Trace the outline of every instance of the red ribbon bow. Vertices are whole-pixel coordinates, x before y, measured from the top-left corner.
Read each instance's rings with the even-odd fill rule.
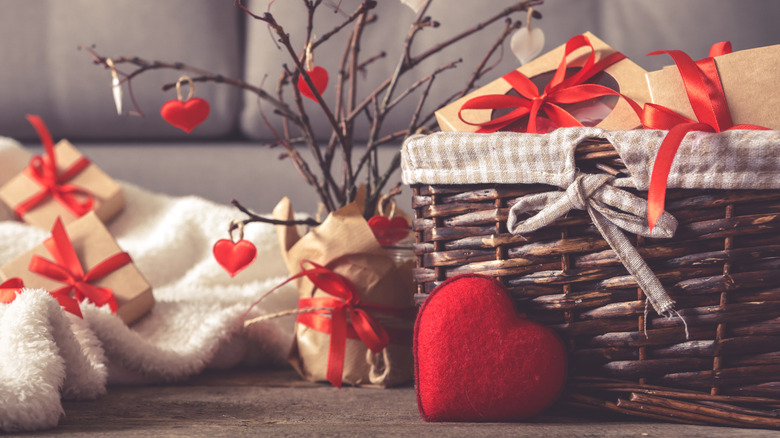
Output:
[[[627,101],[639,116],[641,108],[633,101],[620,93],[605,86],[596,84],[588,84],[584,82],[611,65],[625,58],[621,52],[615,52],[595,63],[595,50],[587,37],[583,35],[577,35],[566,42],[564,55],[552,79],[544,88],[544,92],[540,94],[536,85],[527,77],[518,71],[512,71],[503,77],[521,96],[501,95],[486,95],[474,97],[465,102],[458,113],[459,118],[466,124],[480,127],[476,132],[489,133],[498,131],[528,116],[528,124],[526,132],[537,133],[537,121],[542,110],[547,118],[562,127],[583,126],[575,117],[558,105],[582,102],[591,99],[611,95],[621,97]],[[466,121],[461,113],[465,110],[503,109],[516,108],[507,114],[486,122],[477,123]],[[566,79],[567,57],[581,47],[590,47],[590,53],[581,69],[571,77]]]
[[[302,271],[289,278],[265,294],[250,307],[241,319],[245,318],[251,308],[276,290],[295,279],[306,277],[319,289],[334,297],[303,298],[299,300],[299,309],[314,309],[299,314],[296,322],[323,333],[330,334],[330,339],[326,377],[335,386],[341,389],[346,349],[346,338],[362,341],[373,353],[378,354],[391,342],[398,343],[411,340],[410,330],[401,330],[385,329],[368,311],[390,315],[399,318],[413,318],[414,308],[405,306],[392,306],[360,302],[360,296],[354,284],[347,278],[309,260],[302,260],[300,263]],[[313,266],[307,269],[306,264]]]
[[[13,302],[24,287],[22,279],[17,277],[14,277],[0,284],[0,303],[9,303]],[[81,318],[83,318],[80,308],[77,301],[71,297],[66,295],[53,295],[63,309]]]
[[[20,219],[24,214],[38,205],[50,196],[65,206],[71,212],[78,218],[93,209],[94,195],[88,190],[66,182],[85,169],[91,162],[83,156],[67,169],[62,172],[58,173],[52,138],[42,119],[35,115],[27,115],[28,120],[36,130],[42,142],[45,152],[45,156],[39,155],[33,157],[25,171],[28,176],[42,186],[42,190],[27,199],[15,207],[15,215]]]
[[[76,299],[80,302],[86,299],[98,306],[108,304],[113,314],[118,307],[111,288],[99,287],[89,283],[100,279],[132,261],[129,255],[125,252],[121,252],[107,258],[85,273],[80,263],[70,240],[60,219],[58,217],[52,229],[52,238],[45,241],[44,245],[56,262],[54,262],[37,255],[33,256],[28,267],[30,271],[66,284],[62,287],[50,292],[59,301],[61,296],[69,296],[73,290]]]
[[[643,111],[642,120],[644,128],[670,130],[659,148],[653,167],[648,194],[648,222],[651,230],[663,212],[668,178],[674,158],[683,139],[690,131],[719,132],[734,129],[766,130],[769,128],[748,124],[734,125],[730,113],[715,62],[713,57],[731,53],[732,49],[730,42],[721,42],[712,46],[708,57],[694,62],[686,53],[676,50],[651,52],[647,55],[670,54],[679,70],[691,105],[698,121],[692,120],[678,114],[667,108],[647,102]]]

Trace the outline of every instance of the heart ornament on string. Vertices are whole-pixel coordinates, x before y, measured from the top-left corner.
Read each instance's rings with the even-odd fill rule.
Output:
[[[545,41],[545,37],[541,28],[531,28],[533,8],[529,8],[528,12],[527,25],[514,33],[510,40],[510,46],[512,51],[520,62],[523,65],[529,62],[539,55],[543,49]]]
[[[368,220],[368,224],[380,245],[385,246],[392,246],[403,240],[409,235],[410,229],[408,221],[403,216],[395,216],[396,209],[396,205],[389,195],[384,195],[379,200],[377,209],[378,215],[373,216]],[[390,211],[388,217],[384,213],[384,205],[389,202],[391,204]]]
[[[564,388],[567,371],[566,349],[563,343],[551,329],[517,314],[505,287],[495,278],[474,274],[465,274],[446,280],[431,293],[419,310],[414,331],[414,353],[416,388],[419,412],[426,421],[521,421],[537,415],[555,402]]]
[[[257,255],[257,251],[255,245],[251,242],[243,239],[243,222],[232,220],[228,231],[230,239],[222,239],[217,241],[213,248],[213,254],[217,262],[233,277],[239,272],[248,267],[255,259]],[[239,236],[238,242],[233,240],[233,231],[238,228]]]
[[[312,49],[311,49],[313,41],[310,41],[306,48],[305,56],[306,72],[305,72],[309,77],[317,92],[322,96],[327,87],[329,80],[329,76],[327,70],[319,66],[314,66]],[[301,94],[316,102],[317,98],[302,74],[300,74],[298,78],[297,87]]]
[[[307,72],[318,93],[322,95],[327,87],[329,80],[329,76],[327,70],[316,65],[312,70],[307,70]],[[316,97],[306,81],[303,75],[300,75],[298,79],[298,89],[300,90],[301,94],[315,101],[317,101]]]
[[[401,0],[401,2],[407,6],[415,13],[419,13],[424,4],[425,4],[426,0]]]
[[[210,106],[206,100],[199,98],[193,98],[194,92],[194,84],[191,78],[187,76],[181,76],[176,83],[177,99],[170,100],[164,103],[161,109],[161,116],[165,121],[189,134],[193,129],[205,121],[209,114],[210,110]],[[183,99],[181,91],[181,85],[184,81],[189,82],[189,92],[187,98]]]

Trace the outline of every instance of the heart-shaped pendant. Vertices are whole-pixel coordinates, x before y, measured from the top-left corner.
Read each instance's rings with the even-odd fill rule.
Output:
[[[381,246],[392,246],[407,237],[409,233],[409,225],[405,218],[397,216],[392,219],[382,215],[377,215],[372,217],[368,220],[368,224]]]
[[[210,111],[210,106],[206,100],[199,98],[193,98],[194,90],[194,86],[192,81],[188,76],[183,76],[176,82],[177,95],[177,99],[167,101],[162,105],[160,113],[163,119],[171,125],[189,133],[196,127],[206,120]],[[181,92],[181,83],[188,80],[190,84],[189,92],[187,99],[183,99]]]
[[[544,46],[545,38],[542,29],[537,27],[529,30],[527,27],[523,27],[514,33],[510,41],[510,45],[511,49],[522,65],[526,64],[540,54]]]
[[[161,109],[161,115],[163,119],[170,124],[188,133],[203,122],[208,117],[210,110],[208,102],[200,98],[194,98],[183,102],[179,100],[170,100],[164,103]]]
[[[323,67],[316,66],[312,69],[307,71],[308,75],[310,76],[311,80],[319,94],[322,95],[327,87],[329,80],[328,72]],[[303,95],[317,102],[317,99],[302,75],[300,74],[297,85],[302,95]]]
[[[559,396],[564,386],[567,368],[566,351],[563,343],[551,329],[518,315],[504,286],[494,278],[473,274],[465,274],[445,281],[431,293],[419,310],[414,335],[415,374],[418,405],[421,414],[426,421],[507,421],[524,420],[539,413],[551,405]]]
[[[230,225],[229,230],[230,239],[220,239],[214,245],[213,250],[213,254],[217,262],[233,277],[239,272],[249,266],[255,259],[257,255],[257,251],[255,245],[251,242],[243,239],[243,222],[233,220]],[[234,229],[239,229],[239,237],[238,241],[233,241],[232,233]]]
[[[21,290],[24,286],[21,278],[15,277],[7,280],[0,285],[0,303],[10,303],[14,301],[17,294],[21,292]]]

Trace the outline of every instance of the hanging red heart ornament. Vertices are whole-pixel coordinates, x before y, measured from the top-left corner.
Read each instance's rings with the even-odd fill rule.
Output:
[[[407,237],[409,233],[409,225],[405,218],[399,216],[391,219],[385,216],[379,215],[371,217],[368,221],[368,224],[381,246],[392,246]]]
[[[249,266],[255,259],[257,255],[257,250],[253,243],[243,239],[243,223],[239,221],[231,221],[229,232],[230,239],[222,239],[217,241],[213,248],[213,253],[217,262],[233,277],[239,272]],[[234,243],[232,233],[234,229],[239,229],[239,240]]]
[[[385,246],[393,246],[408,236],[410,229],[408,221],[403,216],[395,216],[396,208],[392,195],[386,194],[379,199],[377,206],[377,214],[368,220],[368,224],[380,245]],[[391,209],[386,217],[384,210],[388,203]]]
[[[206,120],[210,111],[210,106],[206,100],[199,98],[193,98],[194,90],[194,85],[192,79],[186,76],[182,76],[176,83],[177,99],[166,101],[161,108],[161,115],[164,120],[175,127],[189,133],[196,127]],[[186,99],[182,99],[181,86],[183,81],[188,81],[190,86],[188,95]]]
[[[322,95],[327,87],[329,80],[328,71],[321,67],[317,66],[312,69],[306,71],[319,94]],[[303,75],[300,75],[297,84],[299,91],[300,89],[301,94],[315,101],[318,101],[305,79]]]

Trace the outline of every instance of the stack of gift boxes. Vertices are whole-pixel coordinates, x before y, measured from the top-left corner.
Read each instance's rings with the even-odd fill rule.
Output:
[[[133,263],[129,255],[123,251],[105,225],[124,208],[124,197],[121,187],[65,139],[55,145],[41,119],[36,116],[27,116],[38,132],[44,147],[43,155],[33,157],[28,167],[0,188],[0,200],[14,211],[18,220],[51,231],[50,237],[0,268],[0,302],[12,302],[23,289],[44,289],[57,299],[66,311],[81,316],[79,302],[87,301],[99,306],[106,306],[129,325],[138,320],[154,306],[154,299],[150,285]]]
[[[714,45],[708,57],[698,61],[684,62],[687,55],[679,51],[655,52],[650,55],[670,55],[675,64],[649,73],[589,32],[574,37],[566,44],[551,51],[437,111],[436,118],[442,131],[481,132],[507,131],[545,133],[564,126],[593,126],[610,130],[628,130],[638,128],[668,129],[680,123],[717,123],[712,128],[717,131],[743,126],[780,129],[780,120],[777,116],[780,100],[775,80],[780,69],[780,45],[732,52],[728,42]],[[651,117],[648,108],[661,109],[663,117]],[[714,113],[717,120],[705,120],[707,113]]]

